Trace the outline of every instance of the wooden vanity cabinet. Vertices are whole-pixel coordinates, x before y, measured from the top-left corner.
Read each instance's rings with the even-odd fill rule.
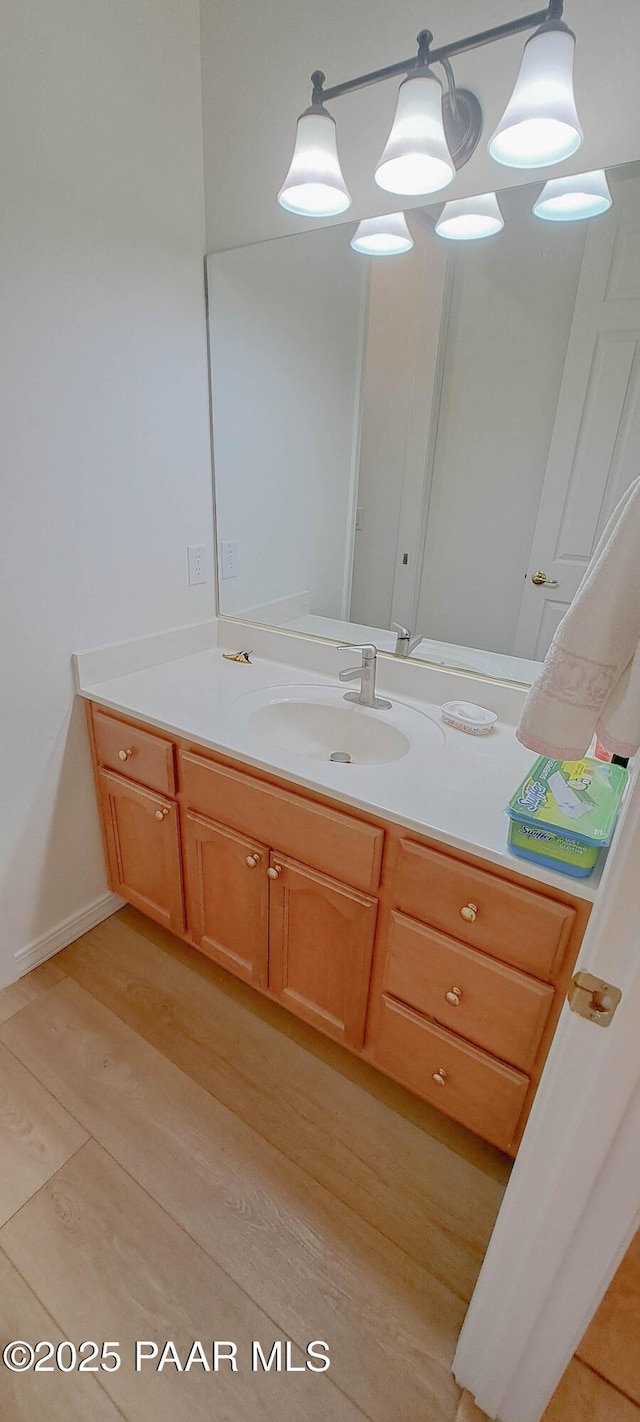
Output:
[[[272,878],[270,888],[269,944],[269,987],[273,995],[298,1016],[333,1037],[356,1049],[363,1045],[378,901],[280,855],[271,854]]]
[[[496,866],[308,792],[97,707],[89,707],[89,726],[111,889],[230,971],[501,1149],[515,1155],[533,1101],[589,915],[590,903],[502,866]]]
[[[515,1155],[533,1101],[589,915],[590,904],[541,883],[525,882],[514,871],[469,859],[459,851],[431,844],[398,831],[387,849],[387,892],[376,950],[365,1047],[367,1057],[388,1074],[505,1151]]]
[[[176,934],[183,934],[184,925],[181,862],[177,804],[136,784],[130,784],[122,776],[100,769],[98,773],[98,788],[110,885],[113,891]]]
[[[268,981],[268,917],[269,881],[266,874],[270,855],[265,846],[189,810],[183,814],[183,844],[188,932],[193,942],[213,959],[245,981],[264,989]]]
[[[233,972],[267,991],[299,1017],[355,1049],[363,1045],[378,901],[361,890],[378,887],[384,834],[379,828],[194,752],[179,751],[178,763],[185,857],[186,916],[190,939]]]

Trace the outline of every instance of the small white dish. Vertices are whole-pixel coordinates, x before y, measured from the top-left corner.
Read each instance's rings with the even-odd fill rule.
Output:
[[[487,735],[493,730],[498,718],[496,714],[481,706],[463,701],[452,701],[441,705],[441,711],[442,719],[447,725],[471,735],[480,736]]]

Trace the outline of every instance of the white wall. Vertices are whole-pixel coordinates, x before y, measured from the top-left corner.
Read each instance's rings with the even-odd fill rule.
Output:
[[[352,558],[349,530],[355,480],[354,457],[358,426],[365,264],[351,249],[343,229],[332,229],[215,255],[208,262],[209,301],[218,546],[227,539],[237,542],[238,576],[220,581],[220,609],[226,615],[258,607],[306,590],[311,612],[334,618],[344,612],[346,562]]]
[[[203,286],[203,213],[199,42],[197,0],[4,0],[0,52],[0,275],[2,492],[0,505],[2,813],[0,823],[0,985],[16,976],[15,954],[86,909],[107,891],[82,708],[73,709],[71,651],[205,618],[213,613],[213,585],[187,587],[185,544],[211,540],[211,508]]]
[[[329,85],[414,54],[416,33],[428,24],[438,45],[527,12],[527,6],[510,0],[428,0],[349,0],[341,5],[330,0],[201,0],[202,17],[208,249],[225,248],[307,228],[309,223],[282,212],[275,199],[290,160],[297,116],[309,103],[311,70],[323,68]],[[585,135],[584,147],[560,171],[575,172],[640,158],[640,90],[637,80],[637,55],[640,48],[640,5],[634,0],[592,0],[566,0],[565,17],[576,30],[576,95]],[[395,210],[398,201],[375,186],[373,172],[391,127],[397,84],[392,81],[337,99],[332,106],[346,181],[353,198],[352,216]],[[485,116],[485,137],[489,137],[507,102],[517,75],[524,39],[517,37],[459,57],[455,63],[456,78],[479,94]],[[483,139],[469,164],[462,169],[446,196],[460,196],[527,182],[527,175],[491,162]]]

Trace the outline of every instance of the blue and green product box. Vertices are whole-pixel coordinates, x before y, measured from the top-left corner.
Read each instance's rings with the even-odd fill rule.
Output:
[[[601,850],[610,845],[628,773],[625,767],[591,758],[561,761],[541,756],[535,762],[529,774],[512,797],[507,808],[509,819],[508,845],[513,854],[575,877],[588,877],[594,870]]]

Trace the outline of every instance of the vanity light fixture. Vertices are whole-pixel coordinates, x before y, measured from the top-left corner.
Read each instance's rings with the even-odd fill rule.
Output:
[[[576,36],[560,18],[547,18],[526,43],[515,88],[506,110],[489,143],[489,153],[498,163],[515,168],[536,168],[555,164],[571,156],[581,146],[583,135],[576,109],[573,88],[573,65]]]
[[[365,219],[360,222],[350,244],[353,250],[362,254],[374,256],[382,256],[399,255],[413,249],[414,243],[403,212],[398,212],[379,217]]]
[[[606,212],[612,205],[612,198],[605,171],[601,169],[569,177],[551,179],[544,186],[532,209],[535,216],[549,221],[566,222],[591,218]]]
[[[442,212],[435,225],[435,232],[441,237],[451,240],[459,241],[483,239],[496,234],[504,228],[504,219],[495,193],[487,193],[474,197],[450,201],[445,204]]]
[[[439,79],[427,65],[420,65],[400,86],[395,117],[389,138],[375,172],[375,181],[382,188],[393,193],[409,195],[422,195],[435,192],[448,185],[455,175],[455,167],[446,139],[443,121],[443,90]]]
[[[526,43],[516,88],[488,147],[492,156],[505,165],[526,168],[549,165],[569,156],[581,145],[582,133],[573,98],[572,75],[575,36],[562,20],[564,0],[549,0],[546,8],[436,48],[430,30],[419,32],[417,55],[325,89],[325,76],[319,69],[312,74],[312,104],[299,118],[293,160],[277,200],[287,210],[309,217],[336,216],[351,203],[337,154],[335,122],[324,105],[347,93],[402,75],[395,117],[386,147],[374,173],[377,184],[387,191],[416,197],[445,188],[475,151],[482,131],[482,111],[478,98],[470,89],[457,89],[451,63],[453,57],[525,31],[535,31]],[[448,84],[445,92],[433,66],[443,69]]]
[[[338,156],[335,121],[321,101],[313,102],[298,120],[294,152],[287,176],[278,196],[278,201],[283,208],[300,216],[338,216],[350,206],[351,200],[342,173]]]

